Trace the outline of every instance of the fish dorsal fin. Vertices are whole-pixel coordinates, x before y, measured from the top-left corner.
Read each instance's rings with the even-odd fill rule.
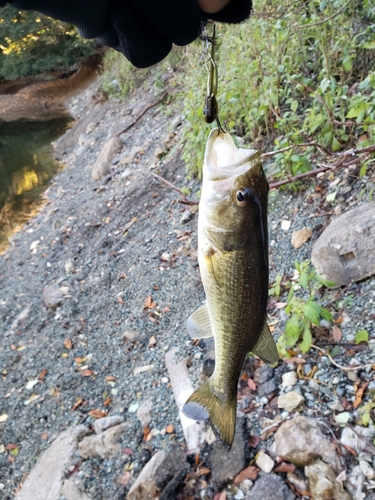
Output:
[[[193,313],[189,317],[187,321],[187,327],[189,335],[193,338],[208,338],[213,336],[207,305],[206,303],[200,307]]]
[[[277,348],[273,337],[266,320],[265,319],[263,328],[259,338],[256,344],[251,352],[262,359],[266,363],[271,365],[277,363],[279,359]]]

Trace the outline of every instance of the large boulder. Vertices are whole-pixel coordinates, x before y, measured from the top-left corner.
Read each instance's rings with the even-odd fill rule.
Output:
[[[374,257],[375,239],[375,203],[371,202],[350,210],[331,222],[313,246],[311,258],[313,264],[316,269],[326,280],[333,281],[336,287],[344,286],[375,274],[375,261]]]

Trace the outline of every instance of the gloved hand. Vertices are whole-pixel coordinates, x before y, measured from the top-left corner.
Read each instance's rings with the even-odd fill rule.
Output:
[[[141,68],[153,65],[165,58],[172,48],[172,43],[179,45],[187,45],[197,38],[200,32],[201,22],[208,18],[229,23],[238,23],[244,20],[249,16],[252,6],[252,0],[232,0],[223,10],[215,14],[207,14],[200,9],[196,0],[53,0],[16,0],[9,3],[20,10],[35,10],[49,16],[77,26],[82,36],[86,38],[95,38],[101,44],[112,47],[123,53],[133,65]],[[0,6],[4,6],[4,0],[0,0]]]

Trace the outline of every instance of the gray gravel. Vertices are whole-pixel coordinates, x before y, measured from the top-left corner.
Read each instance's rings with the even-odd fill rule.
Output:
[[[195,387],[202,378],[203,354],[213,347],[193,344],[185,329],[186,318],[202,303],[204,296],[196,259],[196,237],[197,215],[176,201],[179,195],[150,176],[154,171],[180,187],[189,187],[192,198],[201,188],[198,180],[185,181],[185,168],[176,151],[159,162],[153,153],[168,133],[180,130],[170,125],[178,114],[167,104],[152,108],[123,136],[124,151],[138,145],[144,148],[129,165],[113,164],[111,175],[101,183],[92,181],[89,170],[106,140],[126,127],[145,105],[157,97],[151,84],[142,99],[96,105],[85,118],[56,145],[56,155],[66,166],[46,192],[47,204],[12,239],[12,246],[0,259],[0,306],[1,328],[0,361],[0,415],[7,413],[8,419],[0,425],[0,445],[17,444],[19,452],[14,458],[7,449],[0,456],[2,495],[10,499],[41,453],[62,430],[73,424],[94,424],[90,410],[108,411],[108,415],[122,415],[128,423],[122,442],[123,453],[110,459],[93,458],[84,462],[77,456],[76,461],[85,491],[93,499],[123,499],[127,489],[116,481],[127,467],[136,477],[153,452],[177,444],[184,450],[184,440],[164,361],[165,352],[178,345],[182,357],[189,358],[191,376]],[[367,178],[359,179],[356,171],[340,172],[343,187],[333,204],[325,204],[325,194],[329,192],[327,174],[317,181],[323,191],[316,191],[311,181],[299,192],[280,191],[271,193],[269,220],[270,235],[271,283],[277,274],[292,276],[295,262],[309,259],[312,245],[334,214],[366,201],[374,186],[375,177],[369,166]],[[299,379],[293,389],[302,393],[306,400],[301,413],[325,419],[337,431],[333,415],[345,409],[351,413],[350,423],[356,423],[358,414],[352,405],[355,398],[354,382],[317,351],[310,351],[307,357],[309,368],[318,367],[313,380]],[[371,340],[367,350],[342,349],[334,359],[342,365],[372,363],[375,340],[375,279],[369,279],[342,292],[328,292],[325,301],[333,300],[332,312],[342,319],[343,342],[352,342],[357,330],[368,329]],[[246,366],[247,376],[258,383],[258,389],[253,391],[241,380],[239,409],[244,414],[249,435],[258,436],[269,420],[286,413],[278,410],[274,398],[291,389],[283,389],[280,382],[283,373],[298,366],[284,363],[274,370],[268,367],[260,370],[258,361],[250,359]],[[151,428],[161,431],[148,442],[143,440],[144,430],[136,415],[137,408],[146,398],[153,401]],[[291,232],[305,226],[313,228],[313,237],[297,251],[290,244]],[[60,287],[62,303],[53,309],[43,303],[43,290],[50,285]],[[284,310],[270,308],[270,319],[279,319],[274,332],[276,337],[281,333],[287,318]],[[372,369],[358,371],[358,381],[375,383]],[[261,448],[269,448],[271,437],[249,451],[249,460]],[[290,231],[281,230],[281,220],[292,220]],[[149,296],[157,304],[150,309],[144,306]],[[134,369],[151,365],[149,370],[134,375]],[[175,429],[170,435],[165,432],[168,423]],[[366,391],[363,401],[369,401],[372,393]],[[35,250],[29,250],[34,241],[40,241]],[[126,232],[125,227],[134,217],[135,221]],[[333,213],[318,217],[320,211]]]

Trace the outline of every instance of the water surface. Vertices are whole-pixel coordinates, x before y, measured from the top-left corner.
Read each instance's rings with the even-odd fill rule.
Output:
[[[52,154],[51,142],[63,134],[68,126],[68,120],[55,120],[42,123],[18,123],[14,124],[0,123],[0,251],[6,246],[9,236],[27,220],[35,211],[41,200],[41,195],[52,178],[59,168],[59,164],[53,159]]]

